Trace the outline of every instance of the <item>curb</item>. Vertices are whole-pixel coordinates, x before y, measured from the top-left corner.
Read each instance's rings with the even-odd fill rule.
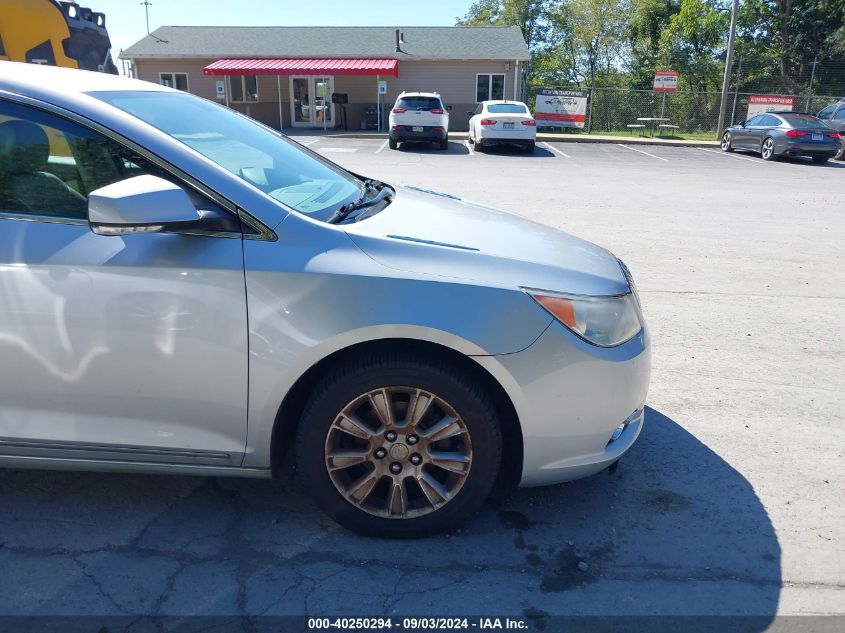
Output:
[[[699,147],[703,148],[718,147],[720,142],[716,141],[672,139],[666,139],[636,136],[630,137],[620,137],[577,135],[567,135],[545,134],[539,133],[537,137],[537,142],[560,143],[588,143],[642,145],[683,147]],[[337,133],[320,134],[320,138],[370,139],[383,140],[388,138],[387,133],[366,133],[343,132]],[[448,134],[451,141],[464,141],[469,137],[466,132],[453,132]],[[290,137],[295,141],[298,134]]]

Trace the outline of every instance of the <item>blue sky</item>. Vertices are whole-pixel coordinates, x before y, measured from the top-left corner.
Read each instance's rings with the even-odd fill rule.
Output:
[[[260,25],[273,26],[326,25],[330,26],[363,25],[432,26],[454,24],[457,17],[464,15],[471,4],[471,0],[395,0],[391,2],[368,0],[316,0],[312,1],[270,0],[150,0],[150,30],[163,25]],[[115,56],[120,49],[128,47],[146,34],[144,9],[139,0],[76,0],[84,6],[106,13],[107,23]]]

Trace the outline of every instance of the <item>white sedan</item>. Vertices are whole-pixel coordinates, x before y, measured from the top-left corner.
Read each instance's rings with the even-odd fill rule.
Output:
[[[469,143],[474,144],[477,149],[481,150],[496,144],[513,144],[521,146],[529,153],[534,151],[536,139],[536,121],[525,104],[517,101],[496,100],[481,102],[475,111],[468,111],[467,115],[471,117],[469,123]]]

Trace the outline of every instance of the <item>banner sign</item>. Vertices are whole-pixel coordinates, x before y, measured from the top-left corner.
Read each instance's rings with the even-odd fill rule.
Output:
[[[766,112],[782,110],[785,111],[791,111],[794,106],[794,97],[790,96],[772,95],[750,95],[748,102],[748,112],[746,118],[749,119],[758,114]]]
[[[540,88],[536,93],[535,119],[540,127],[552,127],[583,128],[586,122],[587,102],[588,90],[574,90],[552,89]]]
[[[655,71],[655,75],[653,85],[653,91],[658,92],[676,92],[678,83],[679,71],[669,70],[667,71]]]

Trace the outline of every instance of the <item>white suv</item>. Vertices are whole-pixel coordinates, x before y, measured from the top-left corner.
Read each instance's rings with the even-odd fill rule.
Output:
[[[397,149],[400,142],[421,142],[438,143],[440,148],[444,150],[448,148],[449,107],[445,107],[438,93],[402,92],[399,96],[390,113],[389,120],[389,145],[391,149]]]

